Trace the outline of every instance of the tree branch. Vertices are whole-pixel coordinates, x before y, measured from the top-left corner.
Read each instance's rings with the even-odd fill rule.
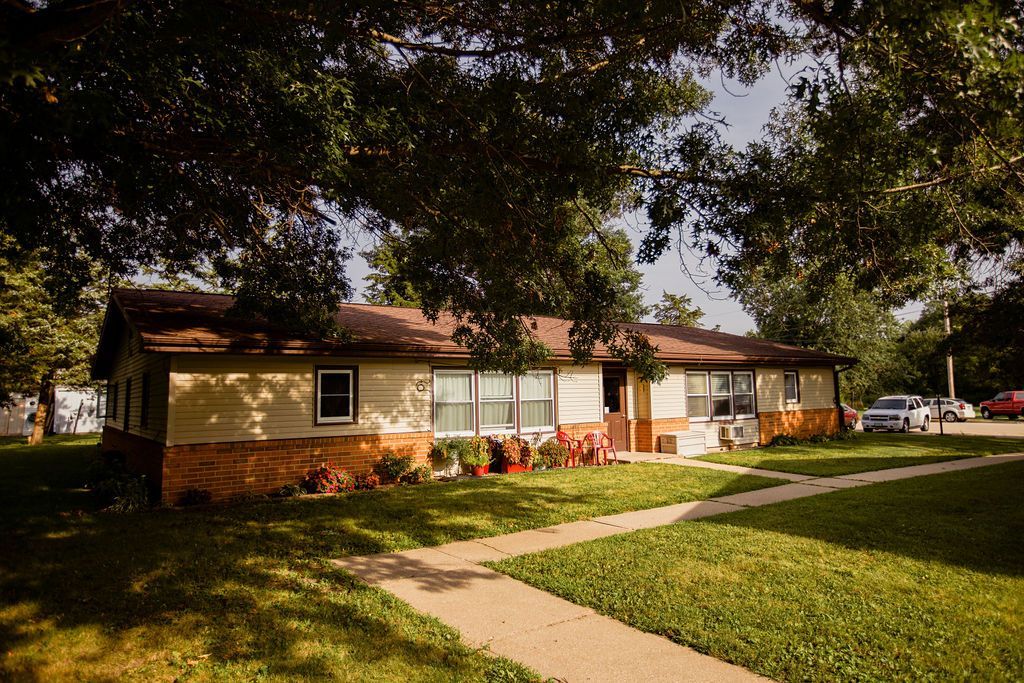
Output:
[[[1008,159],[1004,162],[987,167],[941,177],[926,181],[890,188],[877,191],[878,194],[886,195],[919,190],[941,185],[966,177],[994,172],[1004,168],[1016,174],[1016,170],[1012,168],[1012,165],[1024,159],[1024,155],[1020,155]]]

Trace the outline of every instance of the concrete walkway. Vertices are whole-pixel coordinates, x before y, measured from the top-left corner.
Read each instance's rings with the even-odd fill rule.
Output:
[[[765,679],[741,667],[729,664],[652,634],[648,634],[478,565],[482,563],[618,534],[874,483],[981,467],[1024,459],[1024,453],[973,458],[827,478],[790,475],[775,478],[791,479],[792,483],[728,496],[612,515],[500,536],[402,552],[339,559],[333,562],[371,584],[389,591],[418,610],[438,618],[459,630],[467,643],[516,660],[549,677],[567,681],[753,681]],[[680,458],[658,460],[686,466],[716,465]],[[769,471],[720,465],[713,467],[758,474]]]

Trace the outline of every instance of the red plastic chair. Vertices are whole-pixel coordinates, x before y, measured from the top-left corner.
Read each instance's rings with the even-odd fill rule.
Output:
[[[573,438],[563,431],[557,431],[555,439],[569,451],[569,461],[572,467],[576,468],[576,459],[578,455],[582,461],[583,451],[583,442]]]
[[[608,465],[608,452],[611,452],[614,462],[618,465],[617,456],[617,452],[614,444],[614,440],[605,433],[598,431],[594,431],[587,434],[583,443],[589,442],[593,450],[595,464],[600,464],[602,455],[603,455],[604,464]]]

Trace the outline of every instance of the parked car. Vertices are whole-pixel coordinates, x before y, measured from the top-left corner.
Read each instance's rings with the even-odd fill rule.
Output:
[[[993,399],[980,402],[980,408],[981,414],[984,419],[991,419],[998,415],[1007,415],[1011,419],[1017,419],[1018,416],[1024,415],[1024,391],[1001,391]]]
[[[850,406],[844,403],[840,403],[841,407],[843,411],[844,423],[848,429],[852,430],[855,429],[859,418],[857,411]]]
[[[945,422],[963,422],[975,417],[975,413],[973,405],[961,399],[944,397],[940,399],[941,401],[941,411],[934,398],[924,400],[924,404],[930,408],[931,419],[936,420],[941,417]]]
[[[911,429],[918,428],[923,432],[928,431],[931,420],[929,410],[924,404],[921,396],[899,395],[882,397],[876,400],[868,410],[864,412],[861,418],[861,422],[864,432],[871,432],[878,429],[893,431],[907,432]]]

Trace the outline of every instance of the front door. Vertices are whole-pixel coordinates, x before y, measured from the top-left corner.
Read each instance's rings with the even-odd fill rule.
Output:
[[[626,374],[624,370],[605,369],[602,374],[603,410],[608,435],[615,441],[615,445],[618,450],[625,451],[629,450],[626,389]]]

